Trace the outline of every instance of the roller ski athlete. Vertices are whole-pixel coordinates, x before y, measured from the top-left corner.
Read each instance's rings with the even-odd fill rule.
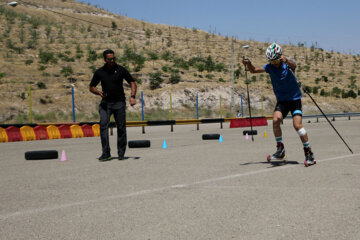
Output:
[[[269,163],[272,160],[283,160],[286,158],[284,145],[283,143],[281,126],[280,125],[289,112],[292,114],[293,124],[294,128],[297,132],[300,138],[304,148],[305,159],[304,164],[307,167],[316,164],[313,152],[311,150],[307,133],[302,124],[302,104],[301,100],[302,96],[301,90],[295,75],[296,63],[282,54],[282,49],[279,44],[273,43],[268,48],[266,52],[266,56],[269,62],[269,63],[261,67],[254,67],[249,59],[243,59],[243,64],[248,67],[249,71],[252,73],[262,73],[267,72],[270,76],[273,90],[277,100],[273,115],[273,130],[276,142],[277,142],[277,150],[274,154],[266,156]]]

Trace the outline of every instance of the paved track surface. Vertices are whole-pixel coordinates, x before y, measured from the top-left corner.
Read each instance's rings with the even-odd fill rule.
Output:
[[[195,125],[174,126],[174,132],[170,132],[170,126],[146,127],[146,134],[141,134],[141,128],[128,128],[128,140],[151,139],[151,149],[127,149],[126,160],[120,161],[116,159],[106,162],[100,162],[96,159],[100,154],[100,138],[67,139],[9,143],[0,143],[0,239],[146,239],[333,239],[360,240],[360,119],[337,119],[333,123],[353,150],[352,155],[327,122],[315,123],[313,119],[304,123],[318,164],[308,168],[304,167],[302,145],[289,120],[284,120],[283,131],[288,164],[266,162],[266,156],[276,150],[271,126],[257,127],[258,133],[253,143],[242,135],[243,128],[231,129],[227,123],[222,130],[219,124],[202,124],[198,132]],[[50,150],[66,151],[68,161],[52,160],[27,161],[24,157],[25,152],[31,150]],[[214,140],[201,140],[204,133],[220,133],[223,138],[223,143]],[[116,136],[111,136],[112,154],[116,153]],[[168,149],[162,149],[163,140],[167,141]],[[264,131],[269,136],[264,138]]]

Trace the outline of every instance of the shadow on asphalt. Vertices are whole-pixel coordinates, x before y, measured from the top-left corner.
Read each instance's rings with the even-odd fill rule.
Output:
[[[269,167],[276,167],[292,164],[292,165],[299,164],[299,162],[295,161],[271,161],[270,163],[266,161],[262,161],[264,162],[251,162],[240,164],[242,166],[257,164],[265,164],[272,165]]]
[[[125,158],[118,161],[123,161],[131,159],[137,160],[141,158],[139,157],[132,156],[130,157],[123,157]],[[98,161],[102,162],[106,162],[114,160],[118,160],[118,157],[112,157],[111,159],[102,161],[100,160]]]

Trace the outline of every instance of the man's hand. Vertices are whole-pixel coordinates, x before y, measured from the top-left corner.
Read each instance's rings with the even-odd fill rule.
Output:
[[[130,105],[133,106],[136,104],[136,99],[131,97],[129,101]]]
[[[105,93],[101,91],[97,90],[97,88],[93,86],[90,86],[89,90],[91,90],[89,91],[93,93],[93,94],[101,96],[102,99],[106,98],[106,93]]]
[[[249,59],[245,58],[243,58],[242,62],[244,65],[245,66],[250,66],[251,65],[251,61]]]
[[[281,62],[286,63],[288,62],[288,58],[287,60],[286,56],[282,55],[281,56],[280,58]]]
[[[286,56],[282,55],[280,58],[281,62],[282,62],[288,65],[291,69],[295,70],[296,68],[296,63],[293,61],[288,59]]]
[[[99,91],[99,95],[100,95],[102,99],[106,98],[106,93],[105,93],[101,91]]]

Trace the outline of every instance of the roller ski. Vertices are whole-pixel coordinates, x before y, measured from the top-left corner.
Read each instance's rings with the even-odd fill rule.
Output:
[[[274,160],[278,160],[281,161],[286,162],[286,158],[284,144],[282,143],[278,143],[277,146],[277,150],[274,154],[270,155],[267,156],[267,162],[270,162]]]
[[[314,155],[312,151],[311,152],[311,148],[304,148],[305,159],[304,163],[305,167],[308,167],[312,165],[316,164],[316,160],[314,159]]]

